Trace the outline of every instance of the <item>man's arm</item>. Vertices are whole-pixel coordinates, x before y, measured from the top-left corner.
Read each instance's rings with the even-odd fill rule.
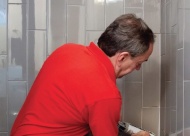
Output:
[[[121,99],[105,99],[107,100],[102,100],[88,107],[89,115],[89,125],[93,136],[118,136],[118,129],[117,125],[120,118],[121,104]]]

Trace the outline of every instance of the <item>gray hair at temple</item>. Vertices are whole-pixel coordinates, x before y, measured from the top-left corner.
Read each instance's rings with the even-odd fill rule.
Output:
[[[152,31],[147,25],[141,18],[137,18],[134,14],[124,14],[115,19],[106,29],[101,35],[98,40],[98,45],[103,51],[107,56],[111,57],[115,55],[116,53],[121,52],[129,52],[132,57],[136,57],[141,55],[145,53],[148,50],[151,43],[153,44],[155,40],[154,39],[155,37]]]

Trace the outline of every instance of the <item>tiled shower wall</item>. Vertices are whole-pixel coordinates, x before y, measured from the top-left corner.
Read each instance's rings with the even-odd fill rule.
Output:
[[[115,18],[124,13],[134,13],[139,17],[143,18],[152,29],[156,36],[156,42],[154,47],[154,51],[149,61],[145,63],[140,71],[132,73],[121,79],[117,79],[118,87],[120,88],[123,98],[122,120],[127,121],[138,127],[153,131],[158,136],[160,135],[160,93],[161,49],[160,18],[160,12],[161,0],[0,0],[0,136],[8,136],[13,122],[20,108],[23,103],[32,84],[44,61],[56,48],[65,43],[69,42],[73,42],[87,45],[91,41],[97,42],[98,38],[103,31]],[[188,87],[188,82],[186,82],[185,87]]]
[[[162,64],[161,71],[161,82],[161,122],[160,124],[161,136],[166,136],[170,135],[175,136],[190,136],[190,60],[190,40],[189,36],[190,28],[190,0],[162,0],[161,3],[161,46],[161,60]]]

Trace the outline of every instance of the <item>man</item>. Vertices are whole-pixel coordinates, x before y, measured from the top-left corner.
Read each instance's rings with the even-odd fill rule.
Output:
[[[105,31],[100,37],[96,46],[93,42],[88,46],[84,46],[71,43],[61,46],[50,55],[44,63],[17,117],[14,124],[11,132],[11,136],[35,135],[36,136],[51,136],[55,135],[62,136],[85,136],[91,131],[93,136],[118,136],[118,131],[117,124],[120,119],[121,101],[121,96],[119,91],[116,86],[116,78],[120,78],[136,69],[139,70],[143,62],[147,61],[153,50],[154,36],[150,28],[140,19],[131,14],[125,14],[117,18],[114,22],[109,25]],[[149,136],[148,132],[142,131],[132,136]]]

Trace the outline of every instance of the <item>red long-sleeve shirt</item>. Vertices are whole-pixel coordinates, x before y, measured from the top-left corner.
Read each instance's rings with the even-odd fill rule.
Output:
[[[33,135],[38,136],[51,136],[55,135],[60,136],[84,136],[91,130],[94,136],[117,136],[118,134],[117,124],[120,116],[121,102],[121,97],[116,85],[116,79],[113,66],[107,56],[92,42],[89,46],[85,46],[73,44],[66,44],[60,47],[51,54],[44,63],[28,95],[12,127],[11,136]]]

